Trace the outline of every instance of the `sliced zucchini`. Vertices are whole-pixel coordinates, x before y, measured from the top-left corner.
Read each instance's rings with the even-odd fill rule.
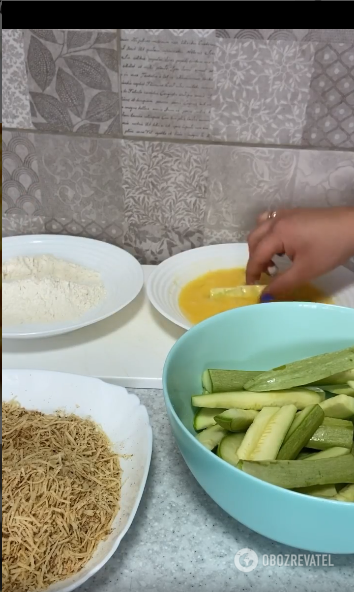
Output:
[[[278,454],[287,432],[293,422],[296,412],[296,405],[288,405],[282,407],[272,417],[267,424],[255,447],[249,456],[249,460],[261,461],[264,460],[275,460]]]
[[[205,429],[214,425],[217,423],[214,418],[217,415],[221,414],[225,410],[220,408],[202,408],[196,413],[194,420],[194,430],[199,431]]]
[[[354,381],[354,367],[350,369],[343,372],[340,372],[311,383],[316,386],[318,385],[321,386],[327,384],[331,384],[331,385],[335,384],[340,385],[347,383],[350,381]]]
[[[256,371],[228,370],[208,369],[203,372],[202,379],[203,386],[211,393],[228,392],[233,392],[242,390],[244,385],[247,381],[261,373]]]
[[[243,298],[248,298],[253,297],[258,299],[261,294],[266,286],[264,285],[240,285],[235,287],[217,288],[212,288],[210,291],[210,298],[233,297]]]
[[[280,460],[292,460],[297,458],[299,453],[307,443],[311,437],[322,423],[324,418],[324,413],[320,406],[316,404],[307,407],[297,414],[285,438],[284,442],[279,451],[277,458]]]
[[[260,479],[287,489],[295,489],[317,485],[326,485],[340,483],[354,483],[354,456],[350,454],[340,457],[322,459],[312,463],[305,460],[288,460],[262,461],[258,462],[252,461],[242,461],[241,466],[242,470],[251,475]]]
[[[225,429],[231,432],[244,432],[251,424],[259,413],[256,411],[251,410],[235,409],[237,408],[227,410],[215,416],[215,422]]]
[[[243,409],[261,410],[264,407],[270,407],[274,406],[279,407],[286,405],[294,404],[298,409],[302,409],[310,405],[320,403],[324,400],[325,395],[324,392],[317,392],[307,389],[298,388],[289,390],[257,393],[243,391],[211,394],[207,395],[198,395],[192,396],[192,405],[196,407],[222,407],[226,409],[236,408]]]
[[[349,384],[345,385],[337,385],[333,384],[335,385],[323,385],[323,390],[329,393],[340,395],[342,394],[354,397],[354,388],[352,388]]]
[[[354,502],[354,485],[350,484],[341,489],[340,492],[336,493],[335,500],[339,501],[348,502]]]
[[[324,412],[325,416],[340,419],[347,419],[354,416],[354,398],[350,397],[346,395],[338,395],[334,397],[323,401],[320,405]]]
[[[223,429],[218,425],[216,425],[208,428],[197,434],[196,437],[199,442],[209,450],[211,451],[218,446],[222,439],[227,435],[227,431]]]
[[[267,425],[267,424],[280,408],[278,407],[264,407],[259,413],[247,431],[240,447],[238,451],[238,455],[240,459],[248,459],[251,454],[256,446],[259,440]]]
[[[258,392],[285,389],[289,389],[298,386],[315,382],[339,372],[343,372],[354,368],[354,345],[350,347],[336,352],[324,354],[293,362],[263,373],[248,381],[244,386],[245,389]],[[336,381],[331,380],[332,383]]]
[[[236,467],[239,461],[239,458],[237,454],[239,448],[241,444],[245,434],[243,433],[238,433],[236,434],[230,434],[225,436],[221,441],[218,446],[218,450],[217,452],[218,456],[230,464]]]
[[[335,447],[341,447],[351,449],[353,444],[353,431],[354,427],[352,422],[345,422],[349,425],[344,426],[340,425],[323,423],[315,432],[306,445],[309,448],[320,450],[326,450]],[[332,419],[334,418],[325,418],[325,420]],[[339,423],[340,420],[333,420]]]
[[[323,458],[331,458],[341,456],[343,456],[347,454],[350,454],[350,450],[348,448],[338,447],[334,447],[326,450],[320,451],[320,452],[308,455],[305,456],[304,460],[317,460]]]
[[[316,497],[328,498],[332,498],[337,495],[337,491],[334,485],[317,485],[313,486],[302,488],[295,489],[297,492]]]

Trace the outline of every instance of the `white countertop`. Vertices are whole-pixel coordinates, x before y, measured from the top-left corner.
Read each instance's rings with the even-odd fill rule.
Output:
[[[2,368],[26,368],[58,371],[98,377],[113,383],[132,388],[162,388],[162,371],[165,360],[172,346],[185,331],[160,315],[152,306],[147,298],[144,287],[138,297],[128,306],[116,314],[98,323],[64,335],[45,339],[17,340],[3,340],[2,353]],[[143,266],[145,281],[152,272],[154,266]]]

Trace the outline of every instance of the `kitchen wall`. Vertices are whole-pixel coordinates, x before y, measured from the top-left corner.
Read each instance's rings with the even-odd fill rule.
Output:
[[[126,248],[143,262],[156,263],[182,250],[219,242],[244,241],[259,212],[280,207],[354,205],[354,29],[281,29],[162,29],[38,30],[3,29],[3,63],[3,153],[3,236],[30,233],[56,233],[78,235],[104,240]]]

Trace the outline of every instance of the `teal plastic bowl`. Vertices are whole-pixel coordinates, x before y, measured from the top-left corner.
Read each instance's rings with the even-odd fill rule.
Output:
[[[248,475],[228,464],[206,449],[196,440],[193,425],[194,410],[191,404],[191,395],[201,393],[201,373],[208,368],[236,368],[248,370],[268,369],[286,363],[313,355],[334,351],[354,344],[354,310],[335,306],[303,303],[272,303],[245,307],[217,315],[194,327],[181,337],[172,349],[166,361],[163,376],[163,385],[167,411],[172,430],[187,465],[201,486],[217,504],[231,516],[254,531],[281,543],[313,552],[348,554],[354,553],[354,505],[347,503],[315,498],[279,488]]]

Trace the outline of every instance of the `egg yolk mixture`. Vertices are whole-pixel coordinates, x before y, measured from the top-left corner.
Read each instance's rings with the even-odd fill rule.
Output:
[[[247,297],[232,297],[228,296],[217,298],[210,298],[210,289],[215,288],[235,287],[246,284],[245,275],[245,269],[241,268],[234,268],[230,269],[223,269],[209,272],[187,283],[182,289],[179,296],[179,305],[182,312],[191,323],[196,324],[214,315],[235,308],[259,303],[258,298],[254,295]],[[295,290],[286,297],[281,299],[285,301],[298,301],[315,302],[333,304],[333,300],[316,287],[310,284],[306,284]],[[270,280],[269,276],[263,274],[258,284],[267,285]]]

